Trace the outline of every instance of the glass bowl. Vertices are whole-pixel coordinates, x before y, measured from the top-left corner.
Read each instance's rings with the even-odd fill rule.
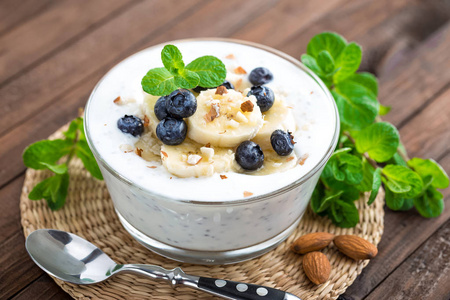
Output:
[[[87,103],[85,111],[85,129],[87,140],[101,170],[118,216],[125,229],[138,241],[147,248],[161,255],[178,261],[202,264],[225,264],[238,262],[259,256],[271,250],[288,237],[296,228],[309,203],[314,188],[326,163],[335,149],[339,133],[339,116],[334,100],[326,87],[316,75],[297,60],[281,52],[266,46],[239,40],[213,38],[215,39],[191,39],[174,41],[163,44],[204,43],[213,42],[228,45],[241,45],[269,53],[296,67],[298,71],[308,75],[315,90],[321,97],[325,97],[333,113],[332,120],[334,131],[326,149],[321,152],[325,153],[309,171],[276,190],[249,198],[233,199],[222,201],[209,201],[194,199],[178,199],[174,197],[168,197],[159,191],[157,187],[148,187],[137,183],[117,168],[101,154],[102,145],[93,139],[92,132],[98,124],[93,121],[94,110],[99,108],[94,103],[103,96],[97,92],[118,66],[128,63],[130,59],[147,51],[154,51],[163,47],[163,45],[157,45],[146,49],[124,60],[106,74],[95,87]],[[160,65],[161,61],[155,61],[155,67]]]

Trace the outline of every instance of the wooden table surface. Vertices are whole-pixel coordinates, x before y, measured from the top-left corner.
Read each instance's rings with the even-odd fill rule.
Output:
[[[276,48],[298,58],[305,52],[307,43],[314,34],[327,30],[335,31],[362,45],[364,50],[362,69],[376,74],[380,80],[380,102],[393,107],[386,119],[397,126],[410,155],[435,159],[450,173],[450,1],[440,0],[238,0],[217,1],[197,0],[162,0],[158,1],[126,0],[38,0],[0,0],[0,285],[0,299],[66,299],[70,298],[53,281],[30,260],[25,250],[19,210],[19,197],[24,178],[25,167],[22,163],[21,153],[28,144],[48,136],[65,123],[77,116],[78,108],[83,107],[91,90],[106,71],[126,57],[148,46],[175,39],[194,37],[230,37],[257,42]],[[446,207],[442,215],[434,219],[424,219],[416,211],[396,212],[386,209],[385,231],[379,246],[379,254],[348,289],[341,299],[450,299],[450,188],[444,191]]]

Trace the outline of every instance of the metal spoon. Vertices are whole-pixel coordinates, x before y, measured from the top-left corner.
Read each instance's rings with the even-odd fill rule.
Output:
[[[245,300],[302,300],[290,293],[267,287],[219,279],[194,276],[186,274],[179,268],[168,270],[158,266],[139,264],[117,264],[101,250],[86,240],[74,234],[63,231],[48,229],[41,229],[33,232],[26,238],[26,248],[33,261],[42,269],[51,275],[64,281],[79,284],[92,284],[101,282],[120,272],[127,272],[145,275],[154,279],[160,279],[168,281],[172,287],[180,284],[228,299]]]

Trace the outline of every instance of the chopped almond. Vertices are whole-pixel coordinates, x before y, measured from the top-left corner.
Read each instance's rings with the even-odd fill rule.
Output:
[[[157,168],[157,166],[146,166],[149,168],[153,169]]]
[[[144,122],[143,126],[146,127],[148,127],[149,123],[149,119],[145,114],[144,118]]]
[[[224,58],[231,59],[235,59],[235,58],[234,54],[230,54],[228,55]]]
[[[253,195],[253,193],[246,191],[243,192],[244,197],[249,197]]]
[[[125,152],[126,153],[133,152],[133,150],[134,150],[132,145],[128,144],[121,144],[119,147],[121,151]]]
[[[315,92],[311,91],[310,94],[313,94]]]
[[[236,86],[235,84],[236,88],[239,88],[240,87],[242,83],[242,79],[241,78],[236,81]]]
[[[113,102],[117,104],[117,103],[121,102],[121,98],[119,95],[116,99],[115,98]]]
[[[253,105],[252,101],[248,100],[244,102],[243,102],[240,107],[240,109],[244,112],[252,112],[254,107],[254,103]]]
[[[161,150],[161,154],[166,157],[168,157],[168,154],[166,152],[162,151]]]
[[[206,123],[207,122],[211,122],[216,118],[220,116],[220,106],[217,104],[212,104],[210,110],[205,116]]]
[[[215,94],[222,95],[228,93],[227,89],[225,88],[227,87],[222,86],[218,86],[216,90]]]
[[[227,132],[227,130],[222,131],[224,132],[219,132],[219,134],[223,134]]]
[[[289,156],[286,160],[286,162],[288,162],[294,159],[294,158],[292,155],[290,158]]]
[[[208,143],[204,146],[210,148],[212,146],[210,145],[212,144]]]
[[[240,66],[236,68],[235,67],[234,72],[237,74],[247,74],[246,70],[244,69]]]
[[[304,165],[304,164],[306,160],[309,156],[309,154],[307,153],[305,154],[300,158],[299,163],[300,165]]]
[[[189,155],[187,161],[187,163],[191,165],[195,165],[199,163],[202,159],[202,156],[194,154],[193,155]]]
[[[135,152],[136,154],[141,157],[142,155],[143,149],[137,148],[136,147]]]
[[[227,179],[228,177],[225,175],[220,175],[220,177],[223,181],[223,179]]]

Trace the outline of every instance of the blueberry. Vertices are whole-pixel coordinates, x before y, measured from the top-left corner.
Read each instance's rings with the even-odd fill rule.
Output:
[[[276,153],[281,156],[287,156],[291,154],[294,148],[295,141],[294,143],[293,138],[293,137],[291,133],[287,131],[277,130],[275,130],[272,134],[270,140],[273,148]]]
[[[228,81],[226,80],[220,85],[223,86],[227,89],[234,89],[234,85]]]
[[[154,112],[159,121],[167,117],[168,115],[166,107],[166,101],[168,96],[161,96],[156,102],[154,108]]]
[[[178,145],[182,143],[186,137],[187,131],[187,125],[184,120],[167,117],[159,122],[156,129],[156,135],[164,144],[169,145]]]
[[[143,123],[141,119],[135,116],[131,115],[125,115],[125,116],[119,119],[117,123],[118,128],[124,133],[128,133],[136,137],[141,135],[143,132],[144,128]]]
[[[262,67],[258,67],[258,68],[253,69],[249,75],[249,80],[253,85],[257,85],[258,86],[266,84],[272,81],[273,79],[273,75],[271,71],[266,68]]]
[[[258,106],[260,107],[261,112],[265,112],[269,110],[273,105],[275,100],[273,91],[268,87],[266,86],[253,86],[249,92],[248,91],[247,97],[253,95],[256,97]]]
[[[177,89],[170,94],[167,98],[165,102],[166,102],[166,106],[167,112],[171,117],[176,118],[186,118],[192,116],[195,112],[197,108],[197,102],[195,96],[189,90],[183,89]]]
[[[259,145],[251,141],[243,141],[238,147],[236,151],[235,158],[237,162],[243,169],[248,170],[255,170],[259,168],[263,165],[264,159],[264,155]]]

